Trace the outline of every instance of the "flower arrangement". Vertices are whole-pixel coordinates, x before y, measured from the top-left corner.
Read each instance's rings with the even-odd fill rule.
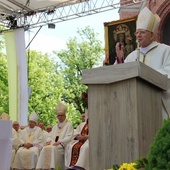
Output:
[[[104,169],[107,170],[138,170],[135,168],[136,164],[137,163],[123,163],[123,164],[119,166],[117,165],[113,165],[113,168],[109,169]]]
[[[144,158],[139,159],[137,160],[133,163],[124,163],[121,165],[112,165],[114,166],[110,169],[104,169],[107,170],[135,170],[140,169],[151,170],[149,169],[148,168],[148,159],[144,157]]]
[[[133,163],[128,163],[130,164],[126,163],[124,163],[120,166],[119,170],[136,170],[135,165],[137,164]]]

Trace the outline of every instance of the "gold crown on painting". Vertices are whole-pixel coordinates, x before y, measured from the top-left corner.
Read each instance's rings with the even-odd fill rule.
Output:
[[[129,30],[128,26],[124,24],[121,24],[117,26],[113,32],[116,34],[119,34],[127,32]]]

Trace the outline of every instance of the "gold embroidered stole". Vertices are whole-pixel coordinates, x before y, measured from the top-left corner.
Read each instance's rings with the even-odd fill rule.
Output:
[[[34,128],[31,132],[29,129],[29,128],[28,126],[27,132],[27,136],[26,143],[33,143],[34,139],[35,127]]]
[[[58,136],[59,136],[60,139],[60,135],[63,129],[63,128],[67,122],[66,120],[61,124],[60,128],[58,123],[55,133],[56,134],[52,136],[52,140],[55,141],[57,135]]]
[[[84,141],[80,141],[76,143],[72,148],[71,159],[70,166],[74,166],[76,164],[79,157],[81,146],[86,142]],[[88,128],[88,123],[86,123],[83,128],[81,132],[81,135],[88,135],[88,131],[89,133]]]

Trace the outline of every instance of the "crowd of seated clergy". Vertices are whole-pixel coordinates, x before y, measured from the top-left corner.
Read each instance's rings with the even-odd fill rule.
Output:
[[[31,166],[32,165],[26,165],[23,163],[22,163],[23,159],[21,158],[24,152],[19,148],[24,148],[29,149],[28,144],[30,141],[25,142],[27,141],[25,140],[33,140],[30,138],[33,138],[34,128],[34,126],[36,130],[37,128],[36,128],[38,124],[39,130],[40,131],[41,131],[43,139],[42,145],[39,150],[40,153],[41,149],[45,143],[46,140],[49,136],[51,134],[44,130],[44,124],[43,122],[39,122],[37,125],[38,117],[36,113],[32,113],[29,118],[29,121],[28,126],[23,126],[21,127],[18,121],[14,121],[12,124],[12,132],[13,144],[11,161],[10,165],[10,169],[17,169],[27,168]],[[34,154],[33,158],[36,158],[35,161],[36,162],[31,161],[27,161],[27,163],[26,164],[33,164],[32,167],[35,166],[36,166],[37,161],[36,160],[39,156],[39,152],[37,157],[37,155],[35,156]],[[15,158],[16,156],[16,152],[20,149],[21,155],[21,157],[18,153],[17,156],[18,157],[20,158]],[[26,157],[28,156],[32,157],[33,153],[32,155],[27,153],[26,156]],[[30,144],[30,148],[33,149],[31,145],[31,142]],[[31,169],[35,169],[33,168],[28,168]],[[35,143],[32,145],[36,145]],[[17,164],[21,164],[18,166]],[[27,133],[27,136],[23,136],[26,135]],[[41,127],[42,131],[40,129]],[[32,128],[33,132],[31,130]],[[36,136],[35,139],[36,141]],[[30,129],[30,133],[29,131]],[[22,166],[22,168],[21,167],[22,164]],[[24,130],[25,129],[27,130]],[[23,139],[24,138],[26,139]]]
[[[63,103],[59,103],[56,108],[56,115],[59,123],[52,127],[50,125],[48,131],[44,129],[44,122],[38,122],[38,117],[36,113],[32,113],[29,117],[28,126],[24,126],[21,131],[20,125],[18,121],[14,121],[12,124],[12,136],[13,142],[11,163],[10,164],[11,170],[31,170],[35,169],[39,170],[56,170],[57,167],[59,167],[63,170],[67,169],[84,170],[88,170],[89,165],[88,149],[89,142],[88,139],[88,121],[85,121],[80,124],[74,132],[72,124],[67,121],[66,116],[67,107]],[[76,151],[78,147],[78,152]]]

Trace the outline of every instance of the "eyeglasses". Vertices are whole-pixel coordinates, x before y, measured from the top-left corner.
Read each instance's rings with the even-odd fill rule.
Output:
[[[64,115],[57,115],[57,117],[62,117],[66,115]]]
[[[145,30],[139,30],[141,31],[137,31],[133,34],[136,36],[139,34],[142,35],[146,35],[148,33],[152,33],[152,32]]]

